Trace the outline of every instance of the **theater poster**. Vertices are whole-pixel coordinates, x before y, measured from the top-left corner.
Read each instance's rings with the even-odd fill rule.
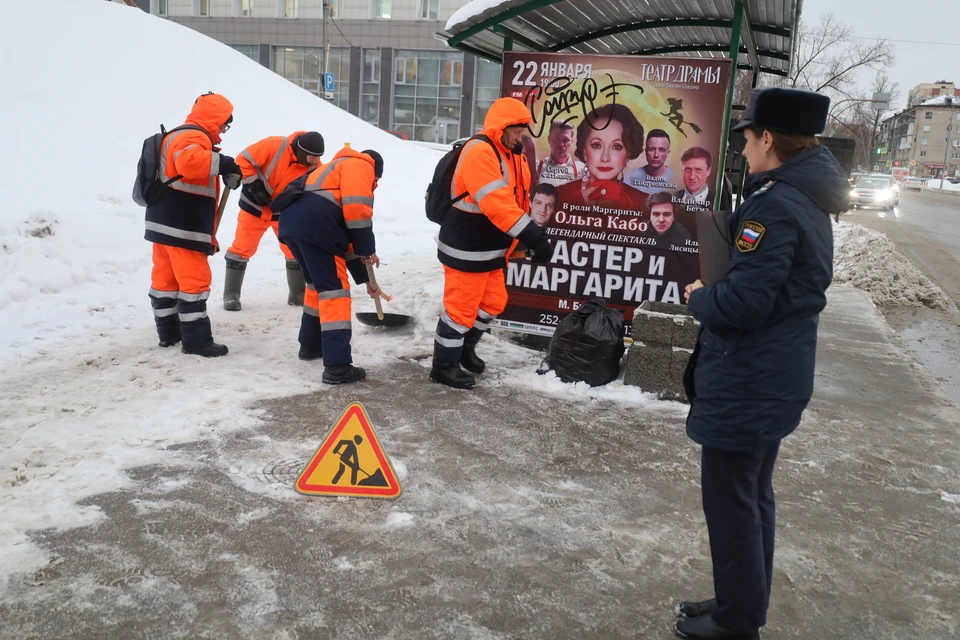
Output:
[[[502,95],[521,99],[529,108],[533,119],[523,145],[532,175],[530,216],[545,229],[556,250],[550,264],[542,265],[523,258],[510,260],[507,275],[510,304],[495,322],[495,327],[550,336],[563,318],[589,299],[603,298],[608,306],[624,311],[625,337],[629,339],[633,310],[645,300],[683,304],[683,287],[699,278],[699,248],[696,236],[695,210],[712,208],[721,144],[724,103],[731,72],[730,59],[585,55],[562,53],[505,52],[502,71]]]

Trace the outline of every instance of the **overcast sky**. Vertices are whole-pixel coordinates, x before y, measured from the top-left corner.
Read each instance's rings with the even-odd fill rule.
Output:
[[[905,106],[908,91],[917,84],[945,80],[960,84],[960,4],[955,0],[804,0],[802,18],[806,22],[819,23],[821,14],[832,13],[838,18],[854,26],[856,36],[870,38],[883,37],[893,41],[897,60],[895,66],[887,71],[893,81],[899,83],[900,97],[891,107],[898,108]],[[863,89],[869,89],[875,73],[867,69],[860,80]],[[953,43],[951,46],[932,43]]]

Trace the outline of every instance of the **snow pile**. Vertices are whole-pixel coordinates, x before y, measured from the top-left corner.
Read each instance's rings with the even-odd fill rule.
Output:
[[[938,190],[960,192],[960,184],[955,184],[946,179],[942,180],[938,178],[936,179],[929,179],[924,182],[924,188],[932,190]]]
[[[942,290],[934,284],[904,257],[884,234],[867,229],[857,224],[841,222],[834,225],[834,281],[838,283],[848,283],[866,292],[877,306],[924,306],[935,309],[948,309],[948,301]]]

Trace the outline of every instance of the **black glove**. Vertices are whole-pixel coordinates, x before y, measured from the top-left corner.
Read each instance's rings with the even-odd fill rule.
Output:
[[[530,249],[532,252],[531,261],[541,263],[545,263],[549,262],[553,254],[554,250],[553,246],[546,237],[541,236],[533,245]]]
[[[219,169],[219,173],[223,178],[224,183],[232,190],[240,189],[242,173],[234,158],[220,153]]]
[[[255,203],[261,206],[267,206],[271,205],[272,199],[261,180],[259,178],[253,182],[248,184],[246,188],[249,196]]]

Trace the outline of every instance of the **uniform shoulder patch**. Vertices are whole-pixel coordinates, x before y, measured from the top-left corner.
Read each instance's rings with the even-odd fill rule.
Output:
[[[752,252],[758,248],[762,239],[765,235],[766,229],[763,225],[755,221],[747,220],[742,223],[736,239],[736,248],[742,253]]]
[[[776,184],[776,180],[769,180],[763,185],[755,190],[749,197],[752,197],[764,194],[768,191]]]

